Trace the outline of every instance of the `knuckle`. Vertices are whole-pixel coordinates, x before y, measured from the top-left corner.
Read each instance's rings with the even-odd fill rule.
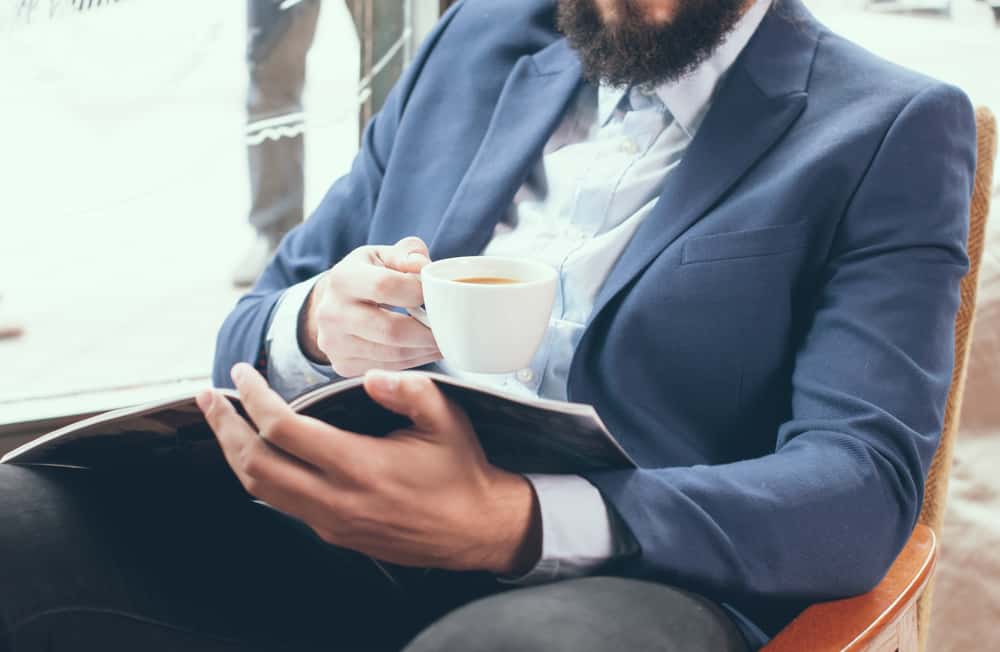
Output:
[[[287,441],[289,437],[298,431],[301,427],[299,416],[290,412],[279,416],[274,422],[274,432],[278,441]]]
[[[376,245],[363,245],[355,249],[345,258],[343,262],[358,260],[374,260],[377,249]]]
[[[247,493],[257,497],[260,492],[261,486],[260,480],[252,476],[247,476],[242,479],[242,484]]]
[[[400,262],[405,254],[395,247],[386,247],[380,254],[380,264],[389,269],[395,269],[399,267]]]
[[[394,276],[388,273],[378,274],[373,283],[373,290],[377,296],[382,297],[390,295],[396,289],[396,280]]]
[[[376,474],[374,469],[375,463],[369,460],[352,460],[351,464],[339,471],[342,482],[352,486],[372,488]],[[328,512],[338,514],[338,518],[345,519],[350,516],[351,502],[344,496],[329,496],[324,500],[325,508]]]
[[[352,469],[357,475],[356,477],[366,485],[375,487],[374,486],[378,485],[390,470],[390,466],[382,455],[374,454],[365,457],[362,463],[353,465]]]
[[[335,520],[336,526],[327,523],[327,529],[332,531],[334,535],[342,535],[349,530],[358,517],[358,511],[356,507],[357,502],[345,495],[328,495],[320,500],[322,510],[325,514],[334,516]]]
[[[426,411],[425,407],[417,402],[411,402],[404,410],[405,415],[413,421],[418,422],[424,419],[426,415]]]
[[[280,446],[287,441],[288,436],[295,426],[293,419],[286,415],[282,415],[269,421],[261,428],[260,433],[263,438]]]
[[[264,452],[261,442],[254,440],[243,447],[240,454],[239,464],[241,470],[249,482],[257,484],[263,470]]]

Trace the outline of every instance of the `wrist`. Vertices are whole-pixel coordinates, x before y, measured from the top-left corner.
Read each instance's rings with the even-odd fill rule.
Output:
[[[538,563],[542,548],[542,527],[539,501],[529,480],[521,475],[502,471],[493,485],[492,509],[483,510],[484,532],[491,532],[485,570],[501,576],[516,576],[525,574]]]
[[[319,302],[321,291],[319,287],[324,280],[322,276],[312,287],[299,313],[297,336],[299,348],[306,357],[316,364],[327,364],[326,355],[319,349],[317,341],[318,335],[317,320],[315,316],[316,307]]]

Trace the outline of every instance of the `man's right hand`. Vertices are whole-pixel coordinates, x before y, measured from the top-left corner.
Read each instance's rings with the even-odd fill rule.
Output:
[[[318,279],[307,301],[299,327],[299,344],[308,357],[321,364],[331,363],[334,372],[343,377],[359,376],[371,369],[403,370],[442,359],[431,331],[412,317],[387,310],[381,306],[416,307],[424,304],[419,272],[430,261],[427,246],[419,237],[408,237],[391,246],[362,246],[350,253]]]

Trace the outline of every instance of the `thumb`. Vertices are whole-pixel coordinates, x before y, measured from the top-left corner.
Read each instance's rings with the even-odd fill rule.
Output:
[[[409,418],[417,430],[440,435],[471,431],[471,425],[463,411],[450,401],[429,377],[411,373],[398,373],[381,370],[371,370],[365,376],[364,387],[369,396],[385,408]]]

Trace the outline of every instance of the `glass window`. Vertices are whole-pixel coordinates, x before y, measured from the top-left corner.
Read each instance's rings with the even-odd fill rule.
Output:
[[[0,339],[0,424],[103,409],[187,390],[207,383],[217,327],[245,288],[234,287],[234,280],[252,281],[262,238],[268,246],[314,209],[333,180],[347,171],[358,144],[359,122],[376,110],[421,36],[435,21],[439,7],[415,0],[253,0],[217,2],[191,0],[0,0],[0,120],[3,126],[0,171],[0,328],[24,328],[20,337]]]

